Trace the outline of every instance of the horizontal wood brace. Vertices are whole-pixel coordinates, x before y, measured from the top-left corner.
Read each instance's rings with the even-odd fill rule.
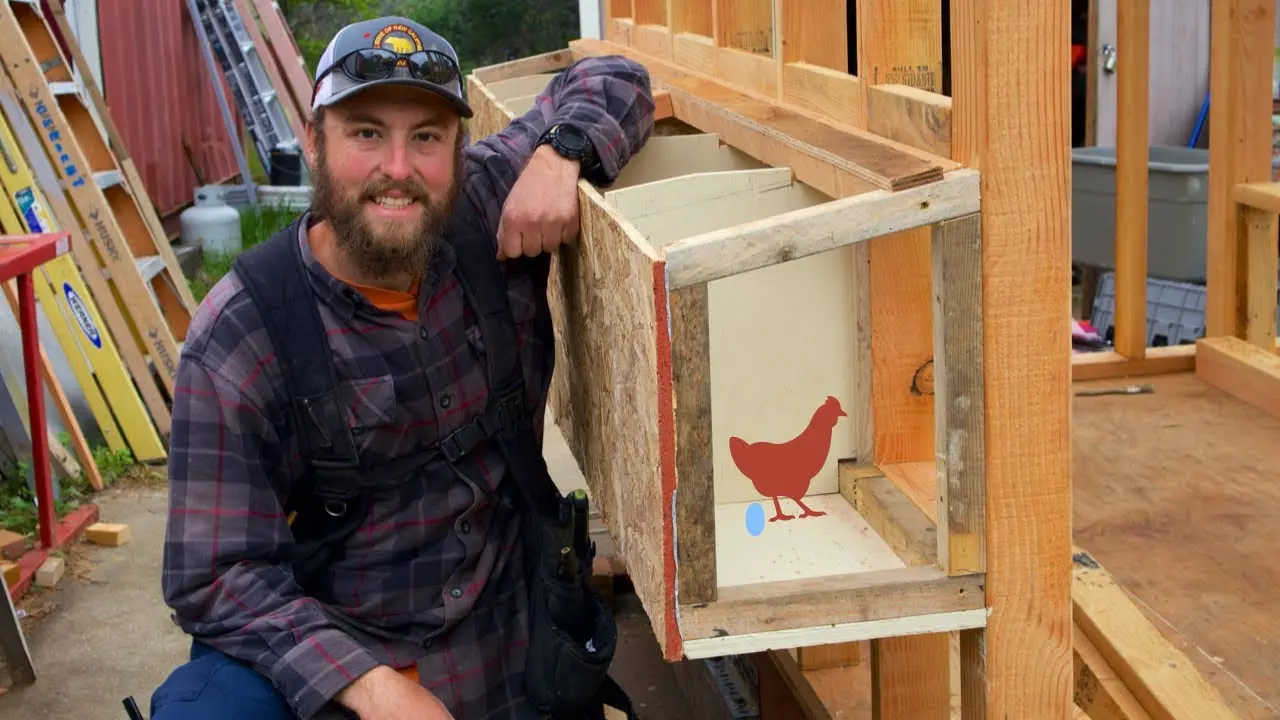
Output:
[[[828,628],[837,625],[907,618],[983,608],[985,602],[983,593],[984,575],[979,574],[951,577],[935,567],[906,567],[825,577],[771,582],[719,588],[716,602],[680,605],[679,610],[681,632],[687,643],[691,640],[815,628]]]
[[[737,655],[768,650],[813,647],[817,645],[855,642],[885,638],[944,633],[985,627],[990,611],[985,608],[890,618],[862,622],[840,623],[793,629],[764,631],[757,633],[685,640],[682,645],[684,657],[691,659]]]
[[[665,252],[668,285],[672,290],[774,265],[905,230],[926,226],[978,212],[980,207],[978,170],[964,169],[947,173],[941,181],[900,191],[872,191],[685,239],[667,246]]]
[[[1233,197],[1236,203],[1242,205],[1280,214],[1280,183],[1274,182],[1265,182],[1261,183],[1240,183],[1235,185],[1233,189]]]

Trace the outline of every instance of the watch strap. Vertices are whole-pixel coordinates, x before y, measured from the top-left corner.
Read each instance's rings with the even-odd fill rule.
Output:
[[[535,147],[539,147],[544,144],[549,144],[558,155],[580,163],[584,171],[594,170],[599,164],[599,159],[591,142],[584,132],[573,126],[562,124],[555,124],[544,131]]]

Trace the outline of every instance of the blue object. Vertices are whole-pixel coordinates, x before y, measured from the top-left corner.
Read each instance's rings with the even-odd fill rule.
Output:
[[[1206,120],[1210,102],[1210,93],[1207,93],[1201,108],[1188,145],[1189,148],[1195,148],[1197,145]]]
[[[747,507],[746,516],[746,526],[748,533],[754,536],[758,536],[762,533],[765,523],[765,515],[762,506],[758,503],[753,503]]]
[[[269,680],[246,665],[208,646],[193,641],[190,661],[176,668],[152,696],[150,717],[154,720],[222,720],[226,718],[253,718],[257,720],[291,720],[295,714]]]

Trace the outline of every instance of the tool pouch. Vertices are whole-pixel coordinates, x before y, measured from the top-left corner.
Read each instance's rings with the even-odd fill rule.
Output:
[[[529,654],[525,669],[525,690],[535,707],[557,719],[576,720],[602,716],[604,689],[609,682],[608,672],[617,644],[617,628],[612,614],[603,604],[590,585],[591,558],[581,558],[578,572],[570,579],[563,579],[556,573],[558,555],[550,549],[560,547],[561,530],[542,518],[537,524],[537,568],[531,575],[529,633]]]

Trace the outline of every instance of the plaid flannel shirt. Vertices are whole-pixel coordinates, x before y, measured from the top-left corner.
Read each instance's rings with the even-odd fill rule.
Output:
[[[247,663],[271,680],[300,718],[311,718],[348,684],[377,665],[417,666],[421,682],[461,719],[530,717],[523,703],[522,670],[526,640],[526,603],[513,510],[489,495],[507,475],[500,452],[483,444],[457,474],[448,464],[425,468],[390,497],[375,502],[336,566],[324,601],[302,594],[282,556],[292,542],[283,508],[303,468],[295,438],[285,425],[281,373],[257,310],[232,271],[212,289],[195,314],[182,351],[172,413],[169,511],[162,583],[164,596],[179,626],[199,640]],[[447,245],[437,252],[420,290],[418,323],[378,310],[316,262],[306,242],[305,220],[298,234],[339,377],[339,387],[360,452],[390,459],[436,440],[483,412],[487,394],[479,331],[469,315]],[[464,191],[490,233],[495,233],[504,201],[544,129],[558,121],[584,128],[600,155],[604,179],[610,182],[653,132],[653,106],[646,69],[621,57],[584,58],[555,78],[533,109],[497,134],[466,148]],[[520,355],[539,436],[554,355],[534,327],[548,322],[546,304],[528,276],[508,272],[508,293],[518,328]]]

